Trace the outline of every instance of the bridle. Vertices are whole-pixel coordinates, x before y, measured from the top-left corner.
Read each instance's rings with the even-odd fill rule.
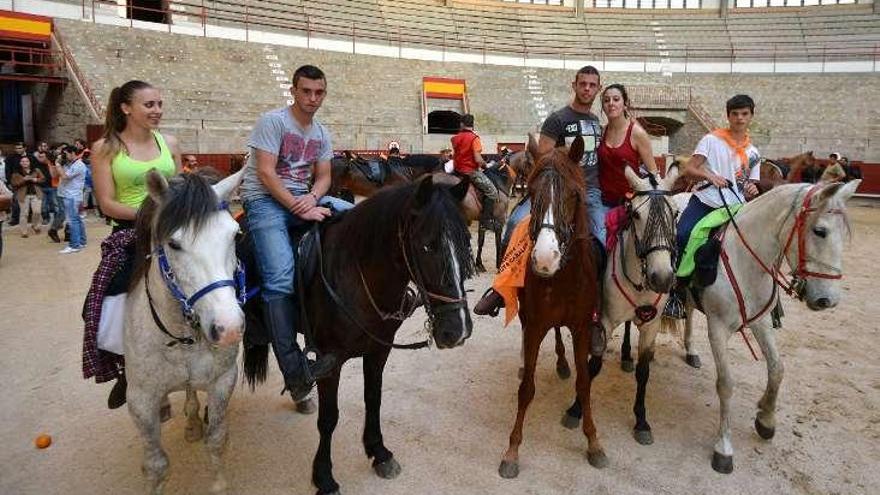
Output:
[[[564,265],[568,249],[572,242],[574,230],[573,221],[571,225],[557,225],[554,218],[553,223],[545,222],[546,210],[539,220],[533,214],[532,221],[537,223],[537,229],[534,224],[530,226],[530,236],[534,242],[537,238],[542,230],[551,230],[558,239],[560,255],[560,265]],[[561,208],[556,208],[555,203],[563,204],[560,202],[554,201],[555,195],[556,182],[551,181],[549,185],[550,189],[550,203],[547,207],[555,209],[554,217],[562,214]],[[536,177],[545,174],[552,174],[559,179],[563,177],[552,167],[546,167],[537,172]],[[583,202],[582,193],[578,191],[575,211],[580,208]],[[534,207],[536,203],[534,196],[532,199],[532,206]]]
[[[192,331],[192,337],[178,337],[172,334],[163,323],[155,308],[152,296],[150,292],[148,275],[149,267],[144,272],[146,293],[151,314],[154,321],[161,332],[173,340],[166,344],[169,348],[179,344],[186,346],[192,345],[200,338],[201,323],[194,307],[197,302],[212,291],[225,287],[231,287],[235,289],[239,305],[243,307],[248,297],[245,269],[240,260],[236,260],[236,267],[234,272],[233,279],[225,279],[212,282],[198,290],[193,295],[188,297],[179,285],[175,273],[168,260],[164,247],[160,245],[146,258],[155,258],[163,281],[175,301],[180,305],[182,315]],[[228,209],[228,204],[224,201],[219,204],[217,211]]]

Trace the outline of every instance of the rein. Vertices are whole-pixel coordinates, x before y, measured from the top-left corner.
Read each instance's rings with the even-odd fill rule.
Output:
[[[771,308],[780,288],[788,295],[798,300],[803,300],[806,278],[817,278],[837,280],[842,278],[842,270],[832,267],[837,273],[832,274],[808,271],[805,266],[810,260],[806,252],[806,237],[805,233],[807,216],[818,209],[811,206],[813,196],[822,186],[817,185],[810,188],[802,201],[801,205],[782,251],[773,264],[772,268],[768,267],[749,244],[736,222],[722,191],[718,187],[721,198],[738,238],[751,256],[770,277],[774,283],[770,299],[759,312],[750,318],[747,314],[743,295],[730,264],[728,255],[722,244],[720,256],[736,296],[742,323],[737,331],[742,335],[754,358],[758,359],[744,331],[747,326],[763,316]],[[798,239],[798,262],[790,280],[781,270],[782,259],[788,259],[788,251],[796,235]],[[796,196],[786,217],[786,221],[796,209],[800,195]],[[832,209],[829,213],[842,214],[842,209]],[[720,240],[725,236],[722,232]]]

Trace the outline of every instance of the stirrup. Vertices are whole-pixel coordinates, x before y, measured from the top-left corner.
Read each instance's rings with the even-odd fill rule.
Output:
[[[663,310],[663,316],[666,317],[680,320],[682,319],[686,319],[686,311],[685,304],[677,290],[673,290],[667,300]]]

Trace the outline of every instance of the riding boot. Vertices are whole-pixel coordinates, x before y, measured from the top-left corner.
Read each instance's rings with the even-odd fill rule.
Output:
[[[478,315],[498,316],[499,310],[505,306],[503,297],[496,291],[492,288],[489,288],[483,295],[473,308],[473,312]]]
[[[590,332],[591,338],[590,354],[593,356],[602,356],[606,350],[607,344],[607,334],[606,330],[602,324],[602,308],[603,300],[604,277],[607,258],[604,247],[597,239],[593,238],[593,246],[594,256],[597,273],[597,299],[596,310],[593,317],[592,327]]]
[[[331,355],[319,356],[316,361],[309,361],[304,354],[297,343],[295,327],[298,322],[295,304],[291,296],[278,299],[264,301],[263,308],[265,321],[271,333],[273,350],[284,377],[285,385],[295,401],[303,400],[309,393],[316,379],[322,378],[332,373],[336,366],[335,358]]]
[[[117,409],[126,403],[127,380],[123,370],[118,377],[108,396],[108,409]]]

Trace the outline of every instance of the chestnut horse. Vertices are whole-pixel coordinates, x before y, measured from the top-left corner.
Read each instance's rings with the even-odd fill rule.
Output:
[[[591,318],[598,301],[596,268],[587,221],[585,198],[585,180],[579,163],[584,151],[584,141],[578,136],[567,153],[560,149],[554,149],[540,158],[528,181],[532,204],[529,235],[534,242],[524,286],[518,293],[520,303],[519,316],[523,329],[523,349],[524,371],[519,388],[517,418],[499,468],[499,474],[506,479],[516,477],[519,472],[519,450],[526,411],[535,393],[535,368],[540,345],[550,328],[564,326],[570,329],[574,346],[577,395],[584,412],[583,431],[588,440],[588,462],[595,467],[605,467],[608,461],[598,439],[590,405],[591,375],[599,370],[587,370],[590,338]]]

